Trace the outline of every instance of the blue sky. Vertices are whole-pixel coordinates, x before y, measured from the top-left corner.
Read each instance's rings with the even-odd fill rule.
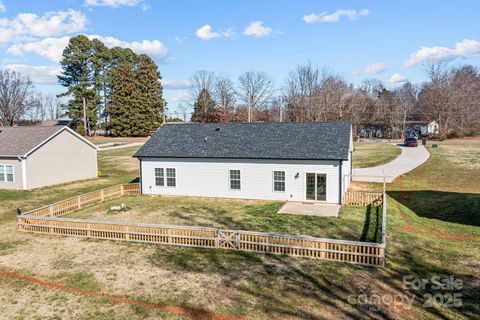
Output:
[[[155,59],[164,78],[165,93],[171,111],[187,97],[188,78],[196,70],[204,69],[228,74],[235,80],[243,71],[254,70],[263,71],[270,75],[278,88],[282,86],[289,71],[309,60],[315,65],[336,71],[354,84],[371,77],[381,79],[389,88],[408,80],[418,83],[425,79],[422,64],[433,61],[449,61],[453,64],[464,63],[480,65],[480,1],[384,1],[358,1],[214,0],[197,1],[193,0],[88,0],[42,1],[0,0],[0,67],[14,69],[30,75],[39,90],[58,93],[63,90],[55,81],[61,50],[69,37],[80,33],[99,37],[110,46],[119,45],[149,54]]]

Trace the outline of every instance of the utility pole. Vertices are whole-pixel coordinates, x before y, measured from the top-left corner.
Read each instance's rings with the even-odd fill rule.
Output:
[[[82,97],[83,107],[83,115],[84,131],[86,136],[89,136],[89,131],[87,126],[87,122],[86,105],[86,100],[84,96]]]
[[[281,104],[280,109],[280,122],[283,122],[283,107]]]
[[[163,121],[162,125],[165,124],[166,124],[166,105],[165,100],[162,101],[163,107]]]
[[[251,120],[251,100],[249,97],[248,102],[248,121],[250,124]]]

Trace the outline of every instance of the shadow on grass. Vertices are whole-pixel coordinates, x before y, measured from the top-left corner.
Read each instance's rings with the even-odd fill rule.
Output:
[[[472,226],[480,226],[480,194],[460,193],[424,190],[418,191],[396,191],[388,192],[389,196],[408,208],[416,214],[421,217]]]
[[[360,241],[371,242],[381,242],[382,213],[381,207],[373,207],[370,205],[368,205],[366,211],[366,215],[363,228],[362,233],[360,237]]]
[[[331,318],[321,310],[327,306],[335,306],[335,313],[340,312],[345,317],[354,319],[361,318],[390,319],[393,319],[387,314],[380,310],[371,312],[367,306],[352,308],[348,306],[348,296],[355,293],[355,288],[346,281],[342,281],[343,276],[338,274],[332,277],[327,274],[335,274],[339,265],[329,262],[321,262],[316,260],[292,258],[288,256],[264,254],[260,255],[246,252],[209,249],[165,247],[159,247],[150,258],[151,263],[156,267],[170,269],[178,273],[187,272],[207,274],[221,279],[221,286],[219,290],[231,292],[240,303],[228,306],[231,313],[237,315],[252,316],[255,312],[264,318],[266,314],[270,318],[313,319],[324,319]],[[351,268],[360,270],[364,268],[350,266]],[[325,275],[321,273],[327,271]]]
[[[267,315],[271,318],[314,319],[345,318],[356,319],[389,319],[404,318],[406,312],[414,318],[438,318],[443,319],[459,317],[472,318],[480,312],[478,303],[480,296],[478,285],[480,278],[476,275],[465,273],[453,274],[448,265],[432,262],[431,253],[436,250],[425,245],[413,251],[409,243],[416,241],[412,241],[400,242],[390,249],[391,255],[390,262],[385,269],[358,266],[335,262],[314,260],[267,254],[256,254],[238,251],[190,248],[160,247],[150,257],[150,261],[154,267],[171,270],[180,276],[184,273],[196,273],[211,276],[215,279],[220,279],[218,290],[233,295],[238,302],[228,306],[230,314],[262,317]],[[464,284],[463,288],[454,291],[461,294],[462,306],[458,308],[448,308],[440,306],[426,307],[427,295],[454,293],[447,290],[436,290],[431,283],[423,290],[415,290],[404,287],[402,280],[404,276],[411,276],[415,279],[431,279],[434,275],[443,279],[451,275],[462,280]],[[400,306],[375,300],[375,296],[383,298],[387,301],[390,296],[415,297],[412,308],[406,303]],[[368,298],[364,303],[359,300],[362,296]]]

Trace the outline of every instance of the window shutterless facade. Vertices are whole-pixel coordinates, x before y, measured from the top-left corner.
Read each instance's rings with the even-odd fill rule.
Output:
[[[155,186],[159,186],[176,187],[176,169],[174,168],[155,168]]]
[[[0,165],[0,182],[13,182],[14,180],[14,176],[13,165]]]
[[[273,188],[274,192],[285,192],[285,171],[273,171]]]
[[[240,190],[241,188],[241,177],[240,170],[229,170],[229,182],[230,190]]]

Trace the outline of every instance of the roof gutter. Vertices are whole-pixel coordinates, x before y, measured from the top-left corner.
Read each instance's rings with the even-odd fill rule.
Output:
[[[327,159],[323,158],[264,158],[242,157],[202,157],[174,156],[147,156],[137,155],[135,154],[131,157],[138,158],[155,158],[178,159],[233,159],[256,160],[292,160],[315,161],[348,161],[348,158],[344,158],[340,159],[336,158]]]

